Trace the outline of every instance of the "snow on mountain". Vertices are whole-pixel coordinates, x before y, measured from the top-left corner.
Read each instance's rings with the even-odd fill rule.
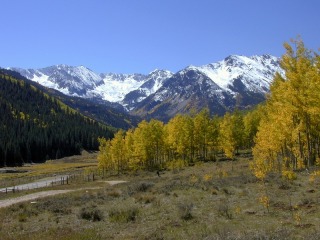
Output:
[[[102,84],[93,90],[93,93],[95,93],[98,95],[102,96],[103,100],[106,100],[112,102],[118,102],[122,101],[126,94],[140,87],[146,80],[145,81],[145,76],[141,74],[116,74],[110,73],[108,74],[103,74],[99,75],[102,77],[103,84]]]
[[[157,69],[146,75],[142,74],[118,74],[112,73],[102,74],[98,74],[83,66],[74,67],[66,65],[57,65],[40,69],[32,69],[10,68],[19,72],[24,76],[45,86],[62,92],[67,95],[100,100],[104,100],[124,106],[128,111],[139,114],[143,113],[149,116],[151,112],[157,116],[168,116],[180,112],[186,112],[191,107],[199,108],[210,105],[210,110],[221,113],[232,109],[238,104],[242,109],[264,100],[265,93],[269,91],[269,86],[276,72],[284,74],[280,66],[279,59],[273,56],[266,55],[248,57],[236,55],[232,55],[218,62],[200,66],[190,66],[174,74],[169,71]],[[241,99],[241,107],[239,104],[239,99]]]
[[[219,62],[206,65],[198,67],[192,66],[188,67],[186,70],[194,69],[198,70],[207,76],[221,88],[225,91],[229,91],[231,93],[235,93],[228,88],[232,85],[234,80],[240,78],[247,89],[252,91],[259,92],[267,92],[269,88],[271,82],[275,73],[278,72],[282,73],[283,71],[280,67],[278,58],[268,55],[256,56],[248,57],[242,56],[232,55]]]
[[[150,95],[156,92],[163,84],[166,80],[173,76],[173,73],[169,71],[165,70],[160,70],[156,69],[150,73],[146,76],[145,81],[141,86],[134,90],[127,93],[123,100],[121,102],[122,105],[125,106],[128,111],[130,111],[135,108],[136,104],[142,101]]]
[[[168,79],[168,78],[172,77],[173,73],[169,71],[165,70],[159,70],[157,69],[153,71],[147,76],[147,80],[140,88],[140,90],[145,91],[146,95],[149,95],[155,93],[162,85],[164,80]]]
[[[276,72],[284,74],[283,70],[280,67],[279,59],[269,55],[255,56],[249,57],[232,55],[219,62],[201,66],[190,66],[178,72],[168,79],[164,81],[162,85],[155,93],[151,94],[140,102],[135,105],[131,112],[132,113],[143,117],[156,118],[167,121],[177,113],[186,113],[193,109],[201,109],[205,107],[209,108],[212,114],[223,114],[227,111],[231,111],[235,108],[246,109],[264,100]]]
[[[11,68],[9,69],[14,70],[33,81],[37,82],[46,87],[55,89],[67,95],[88,98],[95,98],[117,103],[123,101],[127,94],[138,89],[144,92],[144,96],[141,96],[139,100],[140,101],[157,90],[161,85],[163,80],[171,76],[173,74],[168,71],[160,70],[155,70],[148,75],[140,74],[117,74],[113,73],[101,74],[97,74],[91,70],[83,66],[74,67],[62,64],[39,69],[31,69]]]
[[[86,97],[94,97],[94,95],[89,92],[101,84],[102,84],[102,80],[100,76],[95,73],[91,70],[83,66],[74,67],[66,65],[60,64],[62,65],[57,65],[40,69],[30,69],[10,68],[13,70],[20,72],[24,76],[28,78],[33,81],[37,82],[42,85],[49,88],[53,88],[67,95],[73,96]]]
[[[163,70],[158,70],[156,69],[147,75],[139,74],[116,74],[112,73],[104,74],[100,74],[103,80],[103,84],[96,87],[92,92],[98,95],[102,96],[103,100],[106,100],[112,102],[118,102],[125,106],[129,105],[125,101],[126,96],[133,92],[137,91],[144,92],[143,96],[139,96],[139,98],[131,101],[140,101],[151,94],[158,90],[161,86],[163,81],[164,80],[172,76],[171,72]]]

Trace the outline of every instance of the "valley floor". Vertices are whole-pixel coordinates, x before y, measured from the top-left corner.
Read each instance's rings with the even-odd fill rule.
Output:
[[[250,159],[240,157],[236,162],[226,161],[201,163],[180,170],[162,171],[159,178],[155,172],[144,172],[130,173],[102,178],[97,176],[95,181],[75,181],[65,185],[54,186],[50,191],[65,191],[56,196],[44,196],[35,200],[31,199],[0,209],[0,239],[153,239],[320,239],[320,200],[320,179],[310,179],[310,175],[305,172],[299,172],[297,180],[291,181],[285,180],[275,174],[269,176],[265,184],[258,181],[249,170]],[[45,194],[48,189],[44,188],[42,192],[40,189],[2,196],[3,201],[9,201],[7,198],[28,196],[30,194]],[[105,181],[122,181],[108,183]],[[92,168],[93,163],[90,159],[90,166]]]

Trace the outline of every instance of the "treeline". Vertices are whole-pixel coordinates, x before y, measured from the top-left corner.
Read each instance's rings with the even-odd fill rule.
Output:
[[[239,149],[248,148],[252,147],[253,141],[257,128],[260,117],[258,109],[245,115],[237,111],[232,114],[228,113],[223,117],[215,116],[211,117],[207,109],[202,110],[200,113],[191,115],[177,115],[166,124],[158,120],[142,121],[137,128],[125,132],[120,130],[112,140],[100,138],[100,152],[98,157],[99,167],[119,172],[126,170],[149,169],[147,170],[157,169],[165,167],[174,168],[192,164],[198,161],[202,161],[215,160],[217,153],[224,151],[228,158],[234,158]]]
[[[0,69],[0,166],[15,166],[30,162],[42,162],[48,159],[54,159],[76,154],[80,154],[81,149],[93,150],[97,150],[99,145],[97,138],[102,137],[109,138],[113,136],[112,132],[104,126],[88,118],[86,118],[54,98],[42,92],[17,73],[9,70]]]
[[[308,168],[312,166],[320,164],[320,58],[319,54],[313,51],[306,49],[302,41],[300,39],[292,41],[292,45],[285,43],[284,45],[286,52],[282,58],[281,62],[281,66],[285,71],[285,76],[276,75],[271,86],[271,91],[266,104],[265,111],[265,115],[260,122],[253,150],[255,160],[253,167],[256,175],[261,178],[264,178],[268,172],[281,172],[284,174],[291,174],[293,170]]]

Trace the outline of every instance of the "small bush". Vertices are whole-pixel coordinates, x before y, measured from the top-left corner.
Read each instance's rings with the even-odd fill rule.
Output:
[[[121,191],[117,189],[114,189],[110,191],[106,194],[111,197],[117,198],[121,196]]]
[[[30,206],[25,203],[20,203],[22,204],[17,204],[10,207],[9,210],[13,216],[17,217],[17,218],[19,222],[26,222],[28,219],[29,218],[33,216],[38,216],[39,212],[31,206]]]
[[[149,189],[154,186],[154,183],[152,182],[141,182],[141,183],[137,185],[137,191],[141,192],[145,192]]]
[[[115,209],[111,209],[109,212],[109,220],[112,222],[128,222],[135,221],[139,211],[138,212],[138,208],[134,207],[125,207],[127,208]]]
[[[286,170],[282,171],[282,176],[284,179],[291,180],[296,180],[297,178],[297,174],[294,172],[290,170]]]
[[[211,174],[206,174],[203,176],[203,180],[206,182],[208,182],[212,180],[213,179],[213,175]]]
[[[166,166],[169,170],[173,170],[177,172],[181,170],[189,164],[184,160],[180,159],[177,160],[175,160],[168,162],[167,162]]]
[[[72,200],[69,198],[61,197],[63,198],[58,198],[48,199],[41,201],[37,202],[37,204],[35,204],[35,208],[39,211],[41,212],[44,211],[49,211],[55,214],[67,215],[71,213],[72,213],[71,206],[72,208]]]
[[[146,193],[148,194],[143,194],[136,197],[137,201],[140,202],[147,204],[151,203],[151,202],[155,201],[156,197],[153,195]]]
[[[193,219],[192,211],[194,206],[193,203],[182,203],[178,205],[178,207],[180,214],[181,219],[186,220],[186,221],[189,220]]]
[[[217,206],[217,210],[220,216],[223,216],[229,219],[232,219],[233,217],[232,211],[228,201],[226,200],[221,200],[219,204]]]
[[[137,192],[147,192],[150,188],[154,186],[154,183],[152,182],[142,182],[135,184],[128,187],[128,191],[129,195],[132,195]]]
[[[96,206],[91,206],[89,207],[85,207],[80,210],[80,218],[90,221],[94,221],[92,222],[98,221],[102,221],[104,217],[102,211],[96,208]]]
[[[26,213],[20,213],[18,216],[18,221],[21,222],[26,222],[28,217]]]

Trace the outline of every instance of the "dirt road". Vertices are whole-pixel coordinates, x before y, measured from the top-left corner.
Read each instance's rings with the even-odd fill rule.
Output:
[[[14,204],[23,202],[32,201],[40,198],[62,194],[70,192],[82,190],[99,189],[98,187],[96,188],[86,188],[88,189],[83,188],[72,190],[53,190],[45,191],[34,193],[19,197],[4,200],[0,200],[0,208],[8,207]],[[123,181],[120,180],[116,181],[104,181],[107,183],[112,186],[118,184],[126,182],[127,181]]]
[[[114,180],[110,181],[103,181],[105,182],[112,186],[118,184],[127,182],[128,181],[118,180]]]
[[[18,203],[35,200],[36,199],[54,195],[66,193],[71,192],[76,190],[49,190],[51,191],[46,191],[30,194],[23,196],[20,197],[3,200],[0,200],[0,208],[7,207],[12,205]]]

